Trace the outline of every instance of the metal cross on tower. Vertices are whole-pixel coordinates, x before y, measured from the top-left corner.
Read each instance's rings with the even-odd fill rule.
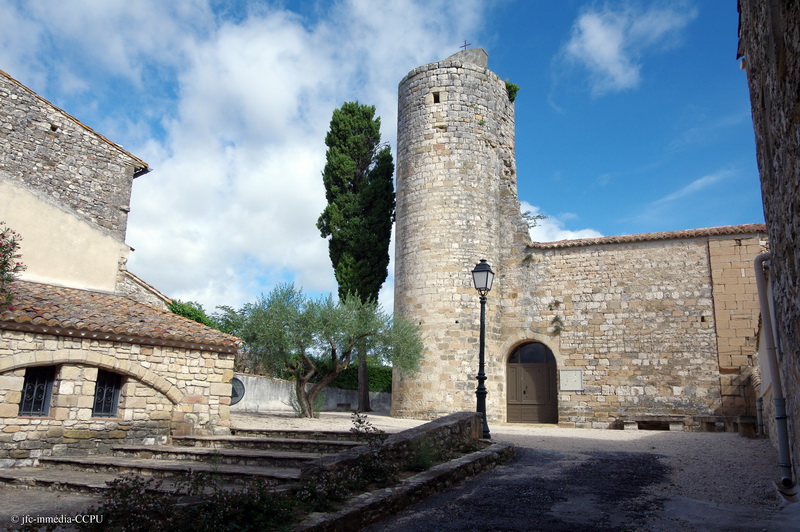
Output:
[[[471,43],[467,43],[467,41],[465,40],[463,45],[462,45],[459,47],[465,50],[467,49],[467,47],[471,45]]]

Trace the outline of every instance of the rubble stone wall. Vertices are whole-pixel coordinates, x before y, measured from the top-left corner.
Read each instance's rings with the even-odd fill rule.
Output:
[[[800,215],[800,98],[800,1],[773,1],[740,0],[739,50],[748,78],[765,215],[772,256],[770,265],[782,355],[781,365],[782,383],[786,392],[788,420],[795,476],[800,470],[800,380]]]
[[[141,444],[167,440],[173,435],[229,433],[231,384],[233,373],[233,355],[185,349],[91,340],[2,330],[0,334],[0,465],[24,465],[41,456],[64,454],[83,454],[108,451],[111,445],[124,441]],[[18,416],[26,368],[36,366],[55,366],[56,370],[49,411],[46,417]],[[116,417],[92,417],[98,368],[118,374],[122,377],[119,407]]]
[[[68,209],[73,214],[103,229],[120,242],[124,243],[133,177],[139,163],[130,155],[4,74],[0,72],[0,176],[28,188],[54,204]]]

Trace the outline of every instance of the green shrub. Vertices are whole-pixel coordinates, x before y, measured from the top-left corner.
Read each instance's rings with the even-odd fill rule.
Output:
[[[516,98],[518,92],[520,88],[519,86],[515,84],[510,82],[506,78],[505,82],[507,94],[510,102],[514,102]]]
[[[218,329],[219,325],[215,320],[207,315],[202,305],[196,302],[183,302],[179,300],[173,300],[171,304],[168,307],[170,311],[174,313],[213,328]]]
[[[392,368],[387,366],[368,366],[369,387],[370,391],[391,393],[392,385]],[[329,386],[347,390],[358,390],[358,369],[357,365],[351,365],[336,376]]]

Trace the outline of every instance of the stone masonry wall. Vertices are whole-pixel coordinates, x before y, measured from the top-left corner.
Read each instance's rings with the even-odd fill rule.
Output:
[[[750,380],[751,372],[757,364],[756,354],[758,350],[757,337],[760,311],[753,264],[755,257],[766,250],[766,239],[762,235],[748,238],[733,237],[708,241],[708,246],[713,285],[713,296],[718,351],[722,404],[717,414],[724,416],[756,415],[756,391]]]
[[[28,188],[52,203],[68,209],[77,216],[103,229],[120,241],[124,241],[134,171],[143,163],[42,99],[0,71],[0,178],[9,179]]]
[[[126,441],[132,443],[151,443],[168,440],[171,435],[229,433],[230,394],[233,371],[232,355],[184,349],[98,341],[0,330],[0,466],[23,465],[41,456],[64,454],[83,454],[108,451],[111,445]],[[18,417],[26,366],[57,366],[48,417]],[[92,410],[98,368],[123,375],[118,414],[115,418],[92,418]]]
[[[780,363],[784,389],[787,397],[787,410],[795,477],[800,473],[800,352],[800,215],[800,98],[800,1],[774,1],[739,0],[740,21],[739,48],[748,78],[765,215],[772,256],[770,267],[772,277],[782,359]]]
[[[486,258],[495,267],[500,261],[503,238],[507,238],[506,213],[517,210],[513,104],[509,101],[504,82],[486,68],[486,55],[482,50],[468,50],[445,60],[414,69],[400,82],[398,106],[397,208],[396,225],[395,312],[406,317],[419,326],[425,347],[425,356],[420,372],[411,380],[396,372],[393,389],[393,415],[428,418],[473,407],[477,360],[479,301],[472,284],[470,272],[479,259]]]
[[[503,316],[505,344],[498,352],[499,357],[507,356],[514,345],[526,340],[542,341],[554,351],[559,369],[581,369],[583,374],[584,391],[559,392],[559,421],[564,424],[584,427],[607,428],[623,415],[652,413],[665,414],[712,414],[720,399],[711,281],[705,239],[694,239],[543,250],[531,250],[532,256],[515,274],[519,296],[506,304]],[[502,371],[506,364],[498,359],[497,370]]]

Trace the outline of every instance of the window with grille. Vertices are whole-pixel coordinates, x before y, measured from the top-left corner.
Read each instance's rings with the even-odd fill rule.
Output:
[[[55,366],[48,366],[46,367],[35,367],[26,369],[21,400],[19,408],[19,416],[30,416],[45,417],[49,415],[49,411],[51,399],[53,383],[55,378]]]
[[[121,375],[102,370],[98,370],[94,404],[92,414],[93,417],[115,417],[117,414],[117,410],[121,385]]]

